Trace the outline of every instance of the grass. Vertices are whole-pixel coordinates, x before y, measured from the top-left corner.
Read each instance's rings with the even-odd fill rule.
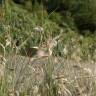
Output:
[[[80,35],[76,30],[73,30],[69,27],[61,28],[58,24],[61,17],[57,14],[53,12],[51,15],[46,14],[48,13],[44,9],[42,14],[42,6],[38,6],[41,8],[35,9],[34,7],[34,10],[39,10],[32,13],[30,13],[24,9],[19,8],[15,6],[11,6],[11,8],[8,4],[9,9],[5,9],[4,17],[2,17],[2,22],[0,30],[1,34],[0,35],[0,49],[1,53],[0,60],[0,96],[95,96],[96,94],[95,89],[96,91],[96,74],[95,70],[96,58],[96,37],[95,39],[96,34],[92,34],[84,36]],[[22,56],[21,50],[24,49],[33,47],[36,46],[43,50],[43,51],[48,53],[48,55],[44,57],[32,56],[34,57]],[[20,43],[18,47],[15,46],[17,40],[21,41],[18,43]],[[43,47],[46,45],[48,47]],[[56,14],[56,18],[54,17]]]

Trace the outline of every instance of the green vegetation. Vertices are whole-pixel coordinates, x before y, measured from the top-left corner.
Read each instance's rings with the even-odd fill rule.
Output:
[[[4,4],[0,5],[0,96],[57,96],[92,96],[96,96],[96,85],[95,78],[96,73],[94,67],[96,63],[96,11],[95,13],[96,7],[96,1],[94,0],[57,0],[5,0]],[[31,55],[31,51],[34,53],[32,49],[30,50],[28,49],[37,47],[41,50],[42,49],[48,55],[42,58],[36,53],[35,56],[28,57],[28,50]],[[88,65],[92,67],[84,67]],[[76,66],[76,70],[72,67]],[[44,53],[40,53],[41,56]],[[31,63],[31,59],[33,60]],[[62,76],[63,73],[63,78]]]

